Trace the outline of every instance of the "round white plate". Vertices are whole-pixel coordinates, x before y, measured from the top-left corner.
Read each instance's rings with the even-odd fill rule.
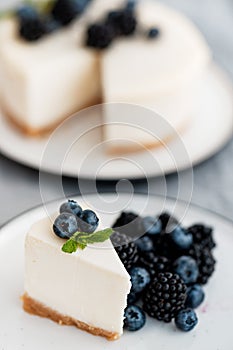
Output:
[[[192,124],[181,136],[169,143],[167,148],[157,148],[151,151],[147,151],[131,154],[127,154],[123,157],[114,157],[106,154],[104,146],[95,148],[101,139],[100,127],[86,133],[73,145],[69,144],[69,140],[74,124],[79,123],[79,130],[90,130],[93,116],[73,120],[62,128],[62,132],[58,133],[51,143],[51,138],[28,138],[21,134],[8,123],[3,116],[0,116],[0,151],[8,157],[28,166],[47,172],[75,177],[115,180],[122,178],[142,178],[162,175],[191,167],[216,153],[229,139],[232,135],[233,125],[233,91],[231,83],[222,71],[212,64],[200,89]]]
[[[183,222],[186,226],[191,223],[202,222],[212,225],[215,229],[215,236],[218,246],[214,253],[217,259],[217,270],[206,288],[206,298],[203,304],[198,310],[199,323],[195,330],[187,334],[177,330],[173,324],[164,324],[148,318],[146,326],[140,331],[135,333],[125,332],[121,339],[115,342],[109,342],[102,338],[92,336],[73,327],[61,326],[49,320],[29,315],[22,310],[20,298],[24,290],[23,284],[24,258],[24,243],[25,235],[32,223],[42,218],[45,214],[45,207],[39,207],[15,219],[2,228],[0,234],[0,279],[1,283],[0,294],[0,348],[6,350],[22,349],[27,350],[38,350],[45,349],[54,350],[83,349],[102,350],[106,349],[145,350],[153,349],[164,350],[179,350],[183,349],[196,350],[232,350],[233,338],[232,326],[233,312],[233,286],[232,271],[233,257],[232,253],[233,241],[233,223],[206,210],[192,206],[188,207],[186,203],[167,199],[166,208],[172,212],[176,204],[176,214],[181,217],[186,212]],[[149,200],[145,195],[106,194],[99,197],[95,195],[89,195],[85,197],[85,202],[91,203],[95,209],[102,203],[109,204],[106,208],[127,208],[140,212],[143,207],[143,214],[154,214],[163,208],[164,198],[150,196]],[[110,226],[117,214],[110,214],[111,209],[100,216],[106,226]],[[61,201],[49,204],[49,210],[55,211]],[[84,199],[76,198],[81,204]]]

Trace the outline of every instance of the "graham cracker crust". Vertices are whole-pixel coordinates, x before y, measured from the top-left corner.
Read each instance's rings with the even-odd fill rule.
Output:
[[[119,339],[120,335],[117,333],[110,332],[99,328],[94,327],[80,321],[67,316],[65,316],[57,312],[37,301],[32,298],[26,293],[22,296],[23,306],[24,310],[29,314],[36,315],[41,317],[48,318],[53,321],[58,323],[60,325],[67,325],[74,326],[91,334],[97,336],[101,336],[106,338],[107,340],[112,341]]]
[[[56,128],[70,116],[74,114],[79,112],[84,109],[102,103],[101,99],[96,99],[85,105],[79,110],[76,110],[70,113],[70,114],[63,117],[58,121],[46,127],[35,129],[37,128],[32,128],[22,122],[18,121],[15,117],[4,104],[3,101],[0,101],[0,108],[3,113],[4,116],[10,124],[20,132],[25,135],[29,137],[43,137],[47,135],[47,134],[51,134]]]
[[[129,153],[135,153],[142,152],[146,150],[153,150],[155,149],[164,147],[174,140],[176,139],[178,134],[183,134],[188,128],[190,124],[192,119],[188,119],[182,123],[176,131],[160,140],[156,140],[155,142],[148,143],[135,145],[121,146],[114,146],[110,144],[109,148],[105,152],[110,156],[120,156]]]

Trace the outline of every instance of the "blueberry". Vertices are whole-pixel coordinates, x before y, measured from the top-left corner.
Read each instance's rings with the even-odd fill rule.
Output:
[[[30,6],[21,6],[16,12],[16,16],[18,17],[19,21],[19,33],[21,37],[28,41],[36,41],[43,37],[46,33],[46,30],[44,20],[34,8]]]
[[[196,282],[198,277],[199,273],[198,267],[196,261],[192,258],[188,256],[183,256],[179,258],[174,262],[174,272],[176,273],[183,279],[184,283],[188,284],[192,284]]]
[[[38,17],[38,13],[34,6],[26,5],[21,5],[16,11],[16,15],[20,21],[23,21],[37,19]]]
[[[74,233],[78,231],[78,225],[76,217],[72,214],[68,213],[61,213],[56,219],[53,226],[54,233],[59,237],[62,238],[70,238]]]
[[[135,241],[135,243],[137,246],[139,251],[142,252],[148,252],[153,251],[154,247],[153,245],[153,241],[147,236],[143,236],[145,237],[142,237]]]
[[[176,226],[172,231],[170,236],[173,243],[179,248],[185,250],[190,248],[193,242],[193,237],[191,233],[189,233],[184,229],[180,226]]]
[[[51,16],[47,16],[45,19],[45,23],[46,33],[49,34],[54,32],[60,29],[61,27],[61,23],[57,21],[52,17]]]
[[[160,30],[157,28],[152,28],[148,31],[148,35],[147,35],[149,39],[153,39],[157,38],[160,34]]]
[[[147,216],[142,219],[142,227],[145,233],[149,234],[150,235],[156,235],[161,233],[162,228],[162,224],[160,220],[159,220],[155,217]]]
[[[76,201],[72,200],[68,200],[68,202],[62,204],[60,208],[60,213],[62,213],[64,212],[73,214],[79,217],[81,216],[82,212],[82,208],[78,205]]]
[[[79,225],[79,231],[89,233],[93,233],[97,228],[99,223],[99,219],[95,213],[91,210],[84,210],[82,213],[80,219],[82,219],[78,221]]]
[[[132,291],[131,291],[129,295],[128,296],[127,301],[127,305],[131,305],[137,302],[139,298],[139,295]]]
[[[198,323],[198,319],[196,314],[194,310],[187,308],[189,309],[182,310],[178,313],[175,319],[175,323],[177,327],[178,328],[183,331],[188,332],[192,330],[197,324]]]
[[[128,0],[126,4],[126,9],[132,11],[135,9],[137,2],[137,0]]]
[[[201,287],[202,286],[197,284],[192,286],[187,289],[187,293],[186,306],[193,309],[197,308],[203,301],[205,297],[205,294],[203,288]]]
[[[52,10],[52,14],[55,20],[59,22],[63,25],[65,26],[69,24],[79,15],[83,12],[84,8],[86,5],[84,7],[85,1],[83,0],[56,0],[56,1]]]
[[[150,275],[148,271],[144,268],[139,267],[135,267],[131,269],[130,273],[132,286],[131,291],[137,293],[141,293],[146,287],[150,282]]]
[[[143,327],[145,325],[146,321],[146,317],[144,312],[140,307],[133,305],[129,305],[125,310],[125,314],[124,327],[129,331],[137,331]]]

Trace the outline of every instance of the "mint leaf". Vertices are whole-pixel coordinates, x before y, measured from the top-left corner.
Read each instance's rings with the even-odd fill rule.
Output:
[[[71,254],[72,253],[77,251],[78,247],[78,243],[74,240],[72,238],[70,239],[62,246],[62,250],[63,252]]]
[[[104,230],[95,232],[91,234],[90,234],[83,232],[77,232],[63,245],[62,250],[63,252],[68,253],[70,254],[75,252],[79,249],[84,250],[87,246],[89,244],[100,243],[104,242],[109,239],[113,232],[113,229],[109,228]]]
[[[96,232],[95,232],[91,234],[86,236],[85,239],[86,243],[89,244],[100,243],[104,242],[109,239],[113,232],[113,231],[114,230],[109,228],[104,230]]]

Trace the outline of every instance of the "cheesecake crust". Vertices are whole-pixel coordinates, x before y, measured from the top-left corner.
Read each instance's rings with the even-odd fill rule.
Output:
[[[119,339],[120,334],[108,331],[98,328],[92,326],[72,318],[68,316],[63,315],[55,311],[39,302],[32,298],[26,293],[22,297],[24,311],[30,314],[46,318],[58,323],[60,325],[67,325],[74,326],[93,335],[105,337],[107,340],[112,341]]]
[[[36,137],[40,138],[52,133],[56,128],[70,116],[74,114],[79,112],[84,109],[102,103],[101,99],[100,98],[92,101],[84,106],[79,110],[77,110],[65,116],[58,121],[46,127],[42,128],[32,128],[24,123],[19,121],[14,115],[12,112],[10,112],[6,105],[5,105],[3,101],[0,101],[0,109],[3,113],[4,116],[10,124],[20,132],[25,135],[29,137]]]

